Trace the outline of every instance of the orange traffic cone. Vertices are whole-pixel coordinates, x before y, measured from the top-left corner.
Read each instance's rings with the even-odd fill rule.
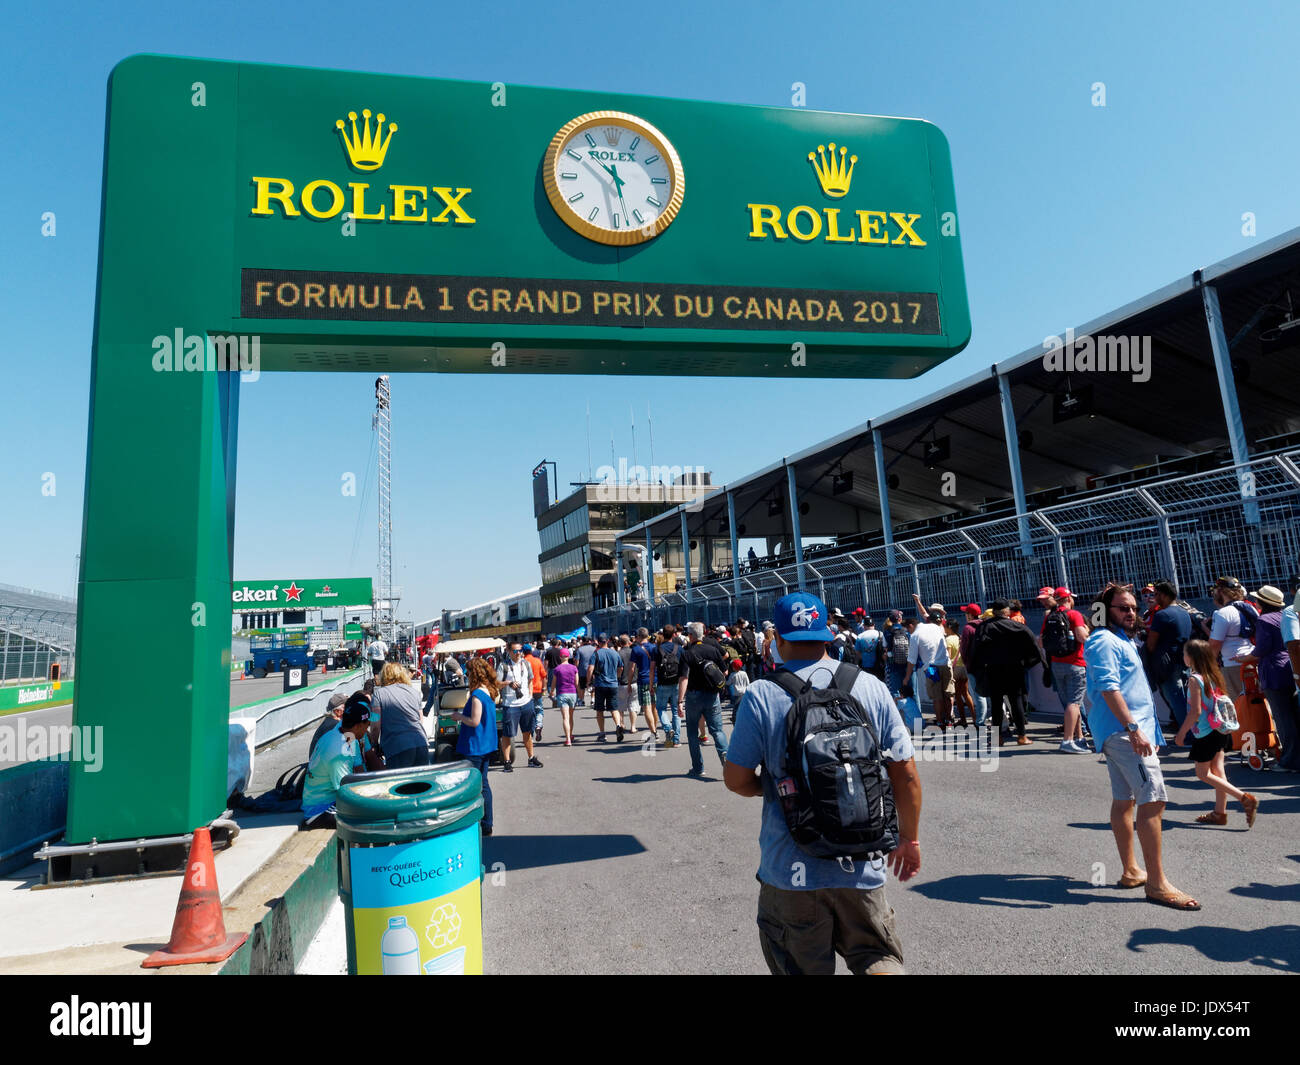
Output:
[[[248,937],[248,932],[227,936],[218,892],[209,828],[195,829],[170,939],[166,948],[153,953],[142,962],[142,967],[150,968],[175,965],[223,961],[236,951]]]

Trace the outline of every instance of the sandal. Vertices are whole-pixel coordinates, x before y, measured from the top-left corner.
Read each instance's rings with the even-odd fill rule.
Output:
[[[1180,891],[1176,891],[1160,895],[1146,894],[1146,900],[1155,904],[1183,911],[1198,911],[1202,908],[1194,898]]]
[[[1226,826],[1228,822],[1227,814],[1211,811],[1196,817],[1195,822],[1203,824],[1211,824],[1219,826]]]
[[[1253,827],[1259,802],[1258,798],[1250,793],[1244,793],[1240,801],[1246,814],[1247,828]],[[1226,824],[1226,814],[1224,814],[1224,823]]]
[[[1126,889],[1135,888],[1147,884],[1147,878],[1144,873],[1140,878],[1125,876],[1120,877],[1117,887]]]

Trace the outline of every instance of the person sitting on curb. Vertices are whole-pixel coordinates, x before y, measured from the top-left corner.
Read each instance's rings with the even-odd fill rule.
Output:
[[[309,763],[303,791],[301,830],[336,828],[336,801],[341,782],[347,775],[364,769],[361,754],[362,739],[370,727],[372,703],[364,692],[355,692],[347,701],[341,713],[337,728],[326,733],[316,745]]]

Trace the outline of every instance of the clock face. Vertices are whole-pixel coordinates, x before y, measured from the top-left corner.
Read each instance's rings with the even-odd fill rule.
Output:
[[[550,202],[562,220],[579,234],[598,242],[613,245],[628,245],[648,241],[669,226],[679,209],[685,193],[681,162],[673,146],[655,127],[632,115],[620,112],[595,112],[580,116],[565,125],[553,138],[544,161],[544,181]]]

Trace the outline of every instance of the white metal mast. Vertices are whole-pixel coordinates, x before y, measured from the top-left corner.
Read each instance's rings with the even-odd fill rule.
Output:
[[[378,603],[378,624],[384,641],[391,646],[395,642],[392,573],[391,455],[391,393],[389,377],[384,375],[377,378],[375,384],[376,408],[374,419],[378,435],[378,508],[379,530],[378,579],[377,595]]]

